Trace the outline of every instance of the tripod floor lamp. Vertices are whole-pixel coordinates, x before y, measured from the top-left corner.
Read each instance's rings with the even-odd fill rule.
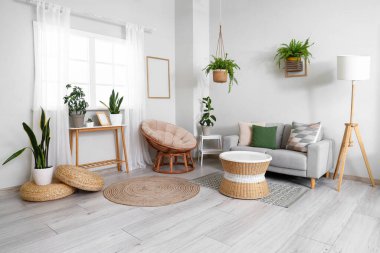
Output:
[[[361,135],[359,129],[358,123],[354,123],[353,119],[354,111],[354,105],[355,89],[356,81],[363,80],[368,80],[370,77],[370,57],[368,56],[343,55],[337,57],[337,76],[338,80],[348,80],[352,81],[351,107],[350,114],[350,122],[345,124],[345,129],[341,146],[333,178],[334,180],[339,172],[339,178],[337,190],[340,191],[341,186],[343,177],[346,159],[349,148],[353,146],[352,135],[354,130],[356,135],[371,183],[372,186],[375,186],[375,184]]]

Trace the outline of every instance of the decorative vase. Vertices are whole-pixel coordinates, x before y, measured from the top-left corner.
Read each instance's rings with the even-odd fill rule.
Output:
[[[83,127],[84,123],[84,121],[85,115],[83,114],[79,115],[72,115],[70,116],[72,120],[73,127],[75,128],[79,128]]]
[[[218,69],[213,71],[213,81],[217,83],[226,83],[227,81],[227,71],[224,69]]]
[[[209,126],[202,126],[202,132],[203,136],[207,136],[210,135],[211,129],[211,127]]]
[[[41,186],[51,184],[55,167],[53,166],[51,167],[50,167],[42,169],[33,169],[32,172],[32,176],[35,183],[36,184]]]
[[[289,72],[299,72],[303,71],[303,63],[301,58],[299,57],[288,57],[286,60],[286,71]]]
[[[110,114],[110,120],[112,125],[114,126],[118,126],[122,125],[122,114]]]

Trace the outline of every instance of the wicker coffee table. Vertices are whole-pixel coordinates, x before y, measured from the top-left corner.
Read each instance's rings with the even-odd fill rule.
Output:
[[[265,178],[265,174],[272,158],[271,156],[263,153],[244,151],[230,151],[228,152],[224,152],[219,156],[224,170],[224,176],[221,183],[219,191],[223,194],[232,198],[247,199],[256,199],[266,197],[269,193],[269,189]]]

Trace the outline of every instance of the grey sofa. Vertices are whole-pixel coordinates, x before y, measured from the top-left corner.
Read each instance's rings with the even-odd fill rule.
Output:
[[[329,172],[333,167],[333,141],[328,139],[323,139],[323,128],[319,135],[317,143],[309,144],[307,153],[298,152],[285,149],[291,130],[291,125],[278,123],[267,123],[266,126],[277,126],[276,141],[276,149],[270,149],[246,146],[239,146],[239,136],[237,135],[223,136],[223,151],[252,151],[265,153],[272,156],[272,160],[268,169],[268,171],[290,175],[305,177],[310,179],[310,183],[312,190],[315,186],[315,179],[318,179],[324,175],[329,176]]]

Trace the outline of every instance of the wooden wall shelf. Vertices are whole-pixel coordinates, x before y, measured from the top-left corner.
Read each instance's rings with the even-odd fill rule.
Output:
[[[308,71],[307,66],[308,65],[306,60],[303,59],[301,62],[303,67],[303,71],[294,71],[294,66],[288,66],[287,61],[285,61],[285,76],[286,78],[295,77],[303,77],[307,76]]]

